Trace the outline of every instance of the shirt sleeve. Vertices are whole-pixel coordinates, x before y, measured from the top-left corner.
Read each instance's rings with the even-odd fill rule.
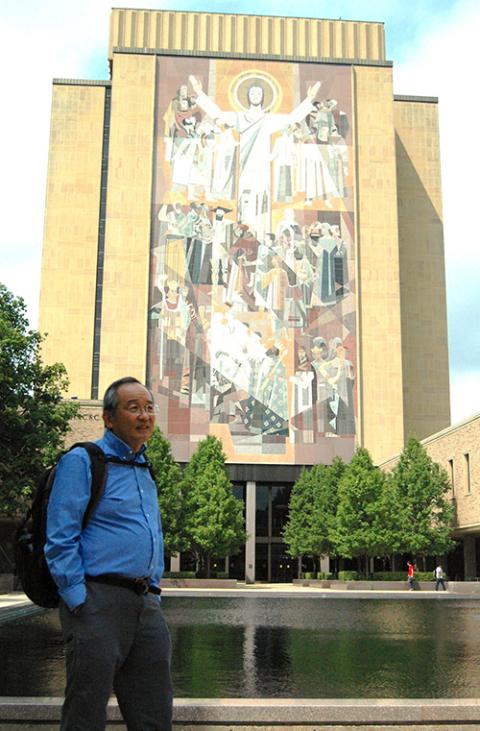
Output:
[[[89,457],[86,451],[78,449],[68,453],[61,459],[57,467],[54,482],[47,506],[47,538],[45,546],[45,555],[48,566],[54,580],[58,587],[60,596],[71,610],[86,600],[85,573],[82,559],[80,539],[84,514],[90,499],[92,482]]]

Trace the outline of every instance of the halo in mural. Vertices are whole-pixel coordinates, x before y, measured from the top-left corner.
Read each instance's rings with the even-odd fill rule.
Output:
[[[280,85],[274,77],[264,71],[256,70],[244,72],[233,78],[229,88],[229,100],[234,109],[238,111],[245,111],[249,109],[250,105],[249,98],[249,90],[253,87],[260,87],[263,92],[263,98],[262,107],[264,111],[271,112],[276,112],[279,108],[282,101],[283,95]]]

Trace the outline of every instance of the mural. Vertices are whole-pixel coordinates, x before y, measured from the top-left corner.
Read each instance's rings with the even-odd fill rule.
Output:
[[[355,259],[353,206],[351,70],[345,66],[211,59],[158,57],[148,345],[148,381],[159,404],[159,425],[170,437],[176,458],[187,461],[200,439],[210,433],[221,438],[230,461],[280,462],[306,464],[330,460],[336,453],[348,458],[353,450],[356,409]]]

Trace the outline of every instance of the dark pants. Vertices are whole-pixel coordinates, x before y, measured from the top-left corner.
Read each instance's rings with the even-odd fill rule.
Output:
[[[445,580],[442,578],[437,578],[436,581],[435,590],[437,591],[439,586],[441,585],[444,591],[446,590]]]
[[[133,590],[96,583],[87,583],[87,601],[77,615],[72,615],[62,601],[60,608],[60,616],[66,649],[67,682],[62,713],[61,731],[104,731],[106,724],[106,707],[113,688],[128,731],[171,731],[172,693],[170,673],[171,641],[157,596],[149,594],[139,596]]]

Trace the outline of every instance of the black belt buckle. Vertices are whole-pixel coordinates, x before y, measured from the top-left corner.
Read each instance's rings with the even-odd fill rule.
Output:
[[[144,595],[148,593],[149,587],[149,580],[145,578],[138,578],[134,580],[135,588],[135,592],[139,595]]]

